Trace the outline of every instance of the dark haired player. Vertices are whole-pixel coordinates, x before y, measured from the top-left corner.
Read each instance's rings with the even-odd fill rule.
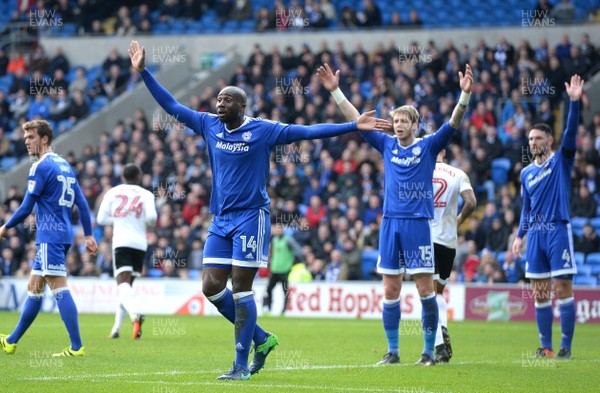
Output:
[[[541,344],[536,353],[537,357],[554,357],[552,342],[552,329],[553,315],[551,294],[552,286],[555,289],[560,309],[560,320],[562,333],[561,346],[556,358],[567,359],[571,358],[571,345],[574,333],[576,312],[572,288],[573,276],[577,273],[570,220],[571,173],[574,163],[576,148],[576,136],[579,120],[579,101],[582,94],[584,82],[579,75],[573,75],[569,83],[565,82],[566,92],[570,99],[570,105],[566,129],[563,136],[561,146],[556,152],[551,151],[554,140],[551,128],[545,124],[535,124],[530,131],[528,137],[530,152],[536,159],[521,171],[521,188],[523,204],[519,229],[511,250],[516,256],[521,257],[522,238],[527,234],[527,254],[526,277],[531,279],[535,302],[536,318]]]
[[[134,279],[140,276],[147,247],[146,226],[155,222],[157,217],[154,195],[149,191],[141,187],[142,170],[137,164],[129,163],[123,168],[122,177],[124,183],[108,190],[104,196],[98,211],[97,222],[101,225],[113,225],[113,237],[112,241],[113,255],[113,268],[118,288],[119,305],[116,313],[115,322],[109,337],[114,338],[119,337],[120,328],[126,313],[130,316],[133,326],[133,339],[140,339],[142,332],[141,327],[145,317],[139,313],[132,286]]]

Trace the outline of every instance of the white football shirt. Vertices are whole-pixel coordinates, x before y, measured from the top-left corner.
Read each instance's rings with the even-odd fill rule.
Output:
[[[112,248],[126,247],[147,251],[146,225],[156,221],[157,215],[154,195],[149,191],[139,186],[131,184],[121,184],[107,191],[102,201],[98,212],[97,221],[100,225],[113,225],[113,235]]]
[[[458,198],[459,194],[466,190],[472,190],[469,178],[463,171],[446,164],[437,162],[435,168],[433,178],[434,202],[434,219],[432,223],[433,242],[455,250],[457,246],[457,228]]]

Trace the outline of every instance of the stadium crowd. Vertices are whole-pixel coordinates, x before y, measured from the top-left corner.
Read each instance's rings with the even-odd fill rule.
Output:
[[[59,46],[53,56],[48,55],[42,46],[38,45],[29,56],[24,56],[18,49],[8,54],[0,48],[0,157],[22,158],[27,154],[20,125],[29,120],[42,119],[49,121],[55,131],[55,135],[69,131],[76,122],[99,110],[115,97],[132,89],[140,80],[138,74],[130,70],[128,59],[121,56],[116,49],[112,50],[102,64],[87,69],[82,66],[73,66]]]
[[[417,107],[422,117],[421,135],[435,130],[450,117],[458,89],[458,72],[468,61],[476,77],[468,113],[448,150],[448,162],[468,173],[478,198],[479,211],[460,228],[457,260],[450,280],[483,283],[518,282],[524,278],[522,263],[508,251],[517,230],[521,209],[519,171],[533,159],[528,152],[526,134],[533,124],[546,121],[555,131],[558,142],[564,126],[564,83],[571,74],[580,74],[587,80],[600,56],[587,34],[576,39],[565,35],[560,42],[510,43],[503,39],[494,44],[481,41],[474,47],[456,47],[450,40],[441,47],[434,42],[403,47],[380,44],[370,54],[358,43],[352,50],[339,41],[333,48],[324,43],[317,49],[305,45],[298,53],[290,47],[266,49],[257,44],[247,62],[239,65],[230,80],[222,80],[191,99],[188,105],[197,111],[214,111],[217,92],[228,84],[239,86],[248,93],[247,115],[279,121],[301,124],[344,121],[341,114],[313,73],[322,62],[341,70],[340,87],[361,112],[373,108],[384,118],[391,108],[409,103]],[[378,249],[379,226],[381,222],[383,165],[376,151],[368,147],[357,133],[326,140],[305,141],[292,145],[278,147],[273,151],[269,187],[272,225],[280,225],[304,249],[293,269],[311,273],[298,275],[315,280],[354,280],[366,278],[362,266],[362,252]],[[129,162],[137,162],[145,173],[142,186],[155,193],[159,219],[150,236],[145,272],[162,276],[188,278],[202,268],[202,251],[210,219],[208,209],[212,177],[203,140],[161,112],[150,114],[135,109],[130,118],[119,120],[114,128],[103,132],[99,146],[85,146],[82,152],[70,152],[65,156],[75,169],[91,210],[97,211],[104,192],[118,183],[122,167]],[[577,144],[572,201],[572,216],[597,217],[600,198],[600,113],[589,114],[589,103],[584,95]],[[83,233],[79,233],[67,259],[69,274],[76,276],[108,275],[112,272],[111,227],[95,227],[100,253],[92,260],[84,251]],[[0,275],[26,276],[35,254],[33,217],[25,226],[9,231],[9,239],[1,245]],[[588,253],[600,251],[596,230],[589,224],[577,235],[576,250]],[[3,219],[18,207],[23,191],[13,186],[0,208]],[[506,158],[509,164],[500,175],[491,172],[494,159]],[[375,273],[368,273],[367,279],[377,279]],[[15,145],[7,147],[14,155]]]

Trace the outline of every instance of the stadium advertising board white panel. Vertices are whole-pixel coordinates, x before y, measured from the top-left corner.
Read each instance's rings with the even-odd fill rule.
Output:
[[[383,294],[382,284],[378,282],[345,282],[343,283],[300,283],[292,286],[290,290],[289,301],[286,315],[297,317],[367,318],[376,319],[381,318]],[[402,288],[401,299],[402,319],[421,319],[421,305],[416,287],[413,283],[405,283]],[[464,320],[464,303],[465,291],[462,285],[448,286],[445,295],[449,305],[449,317],[455,320]],[[280,310],[276,304],[272,310]]]
[[[338,284],[318,283],[304,283],[293,285],[290,290],[290,299],[286,314],[291,317],[375,318],[380,318],[383,295],[381,284],[377,282],[346,282]],[[141,312],[148,314],[171,314],[218,315],[217,311],[201,293],[201,285],[199,281],[140,279],[134,283],[134,290],[138,300]],[[117,286],[113,280],[86,278],[70,278],[69,284],[80,313],[113,313],[117,306]],[[2,279],[0,283],[0,310],[20,310],[27,297],[26,279]],[[402,314],[403,319],[419,319],[421,315],[421,306],[416,288],[411,282],[403,285],[401,300]],[[449,303],[449,317],[456,320],[464,320],[464,307],[465,289],[461,284],[447,287],[446,296]],[[258,280],[255,285],[255,290],[258,310],[262,312],[262,301],[266,288],[267,280]],[[273,313],[278,314],[283,307],[283,294],[279,286],[273,293]],[[58,311],[48,289],[43,304],[43,311]]]
[[[199,281],[140,279],[135,281],[133,288],[142,313],[151,314],[195,314],[200,315],[209,314],[213,315],[218,313],[215,308],[207,301],[201,293],[201,285]],[[114,313],[117,306],[117,285],[113,280],[89,278],[69,278],[69,286],[80,313]],[[27,279],[1,279],[0,284],[0,310],[20,310],[27,297]],[[58,311],[50,291],[46,288],[42,311]]]

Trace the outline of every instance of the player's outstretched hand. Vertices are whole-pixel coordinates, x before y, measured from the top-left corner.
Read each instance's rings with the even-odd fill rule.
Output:
[[[382,132],[390,127],[390,123],[388,121],[374,117],[376,110],[372,110],[362,114],[357,120],[357,128],[362,131],[380,131]]]
[[[128,52],[133,67],[139,72],[145,71],[145,48],[140,45],[138,41],[133,40],[130,45]]]
[[[91,256],[95,256],[97,254],[98,250],[98,246],[93,236],[86,236],[86,248],[88,252],[89,252]]]
[[[2,241],[3,240],[5,235],[7,231],[7,229],[5,225],[2,225],[0,228],[0,241]]]
[[[473,74],[471,68],[467,63],[464,76],[463,73],[459,71],[459,84],[461,89],[466,93],[470,93],[471,91],[472,86],[473,82]]]
[[[517,237],[516,237],[512,246],[512,249],[513,255],[519,258],[522,258],[521,252],[520,252],[522,244],[522,239]]]
[[[317,68],[316,74],[320,81],[326,89],[330,92],[336,90],[339,86],[340,70],[337,70],[334,74],[329,65],[326,63]]]
[[[571,101],[577,101],[581,98],[583,90],[584,81],[579,75],[575,74],[571,78],[570,84],[565,81],[565,88],[568,95]]]

